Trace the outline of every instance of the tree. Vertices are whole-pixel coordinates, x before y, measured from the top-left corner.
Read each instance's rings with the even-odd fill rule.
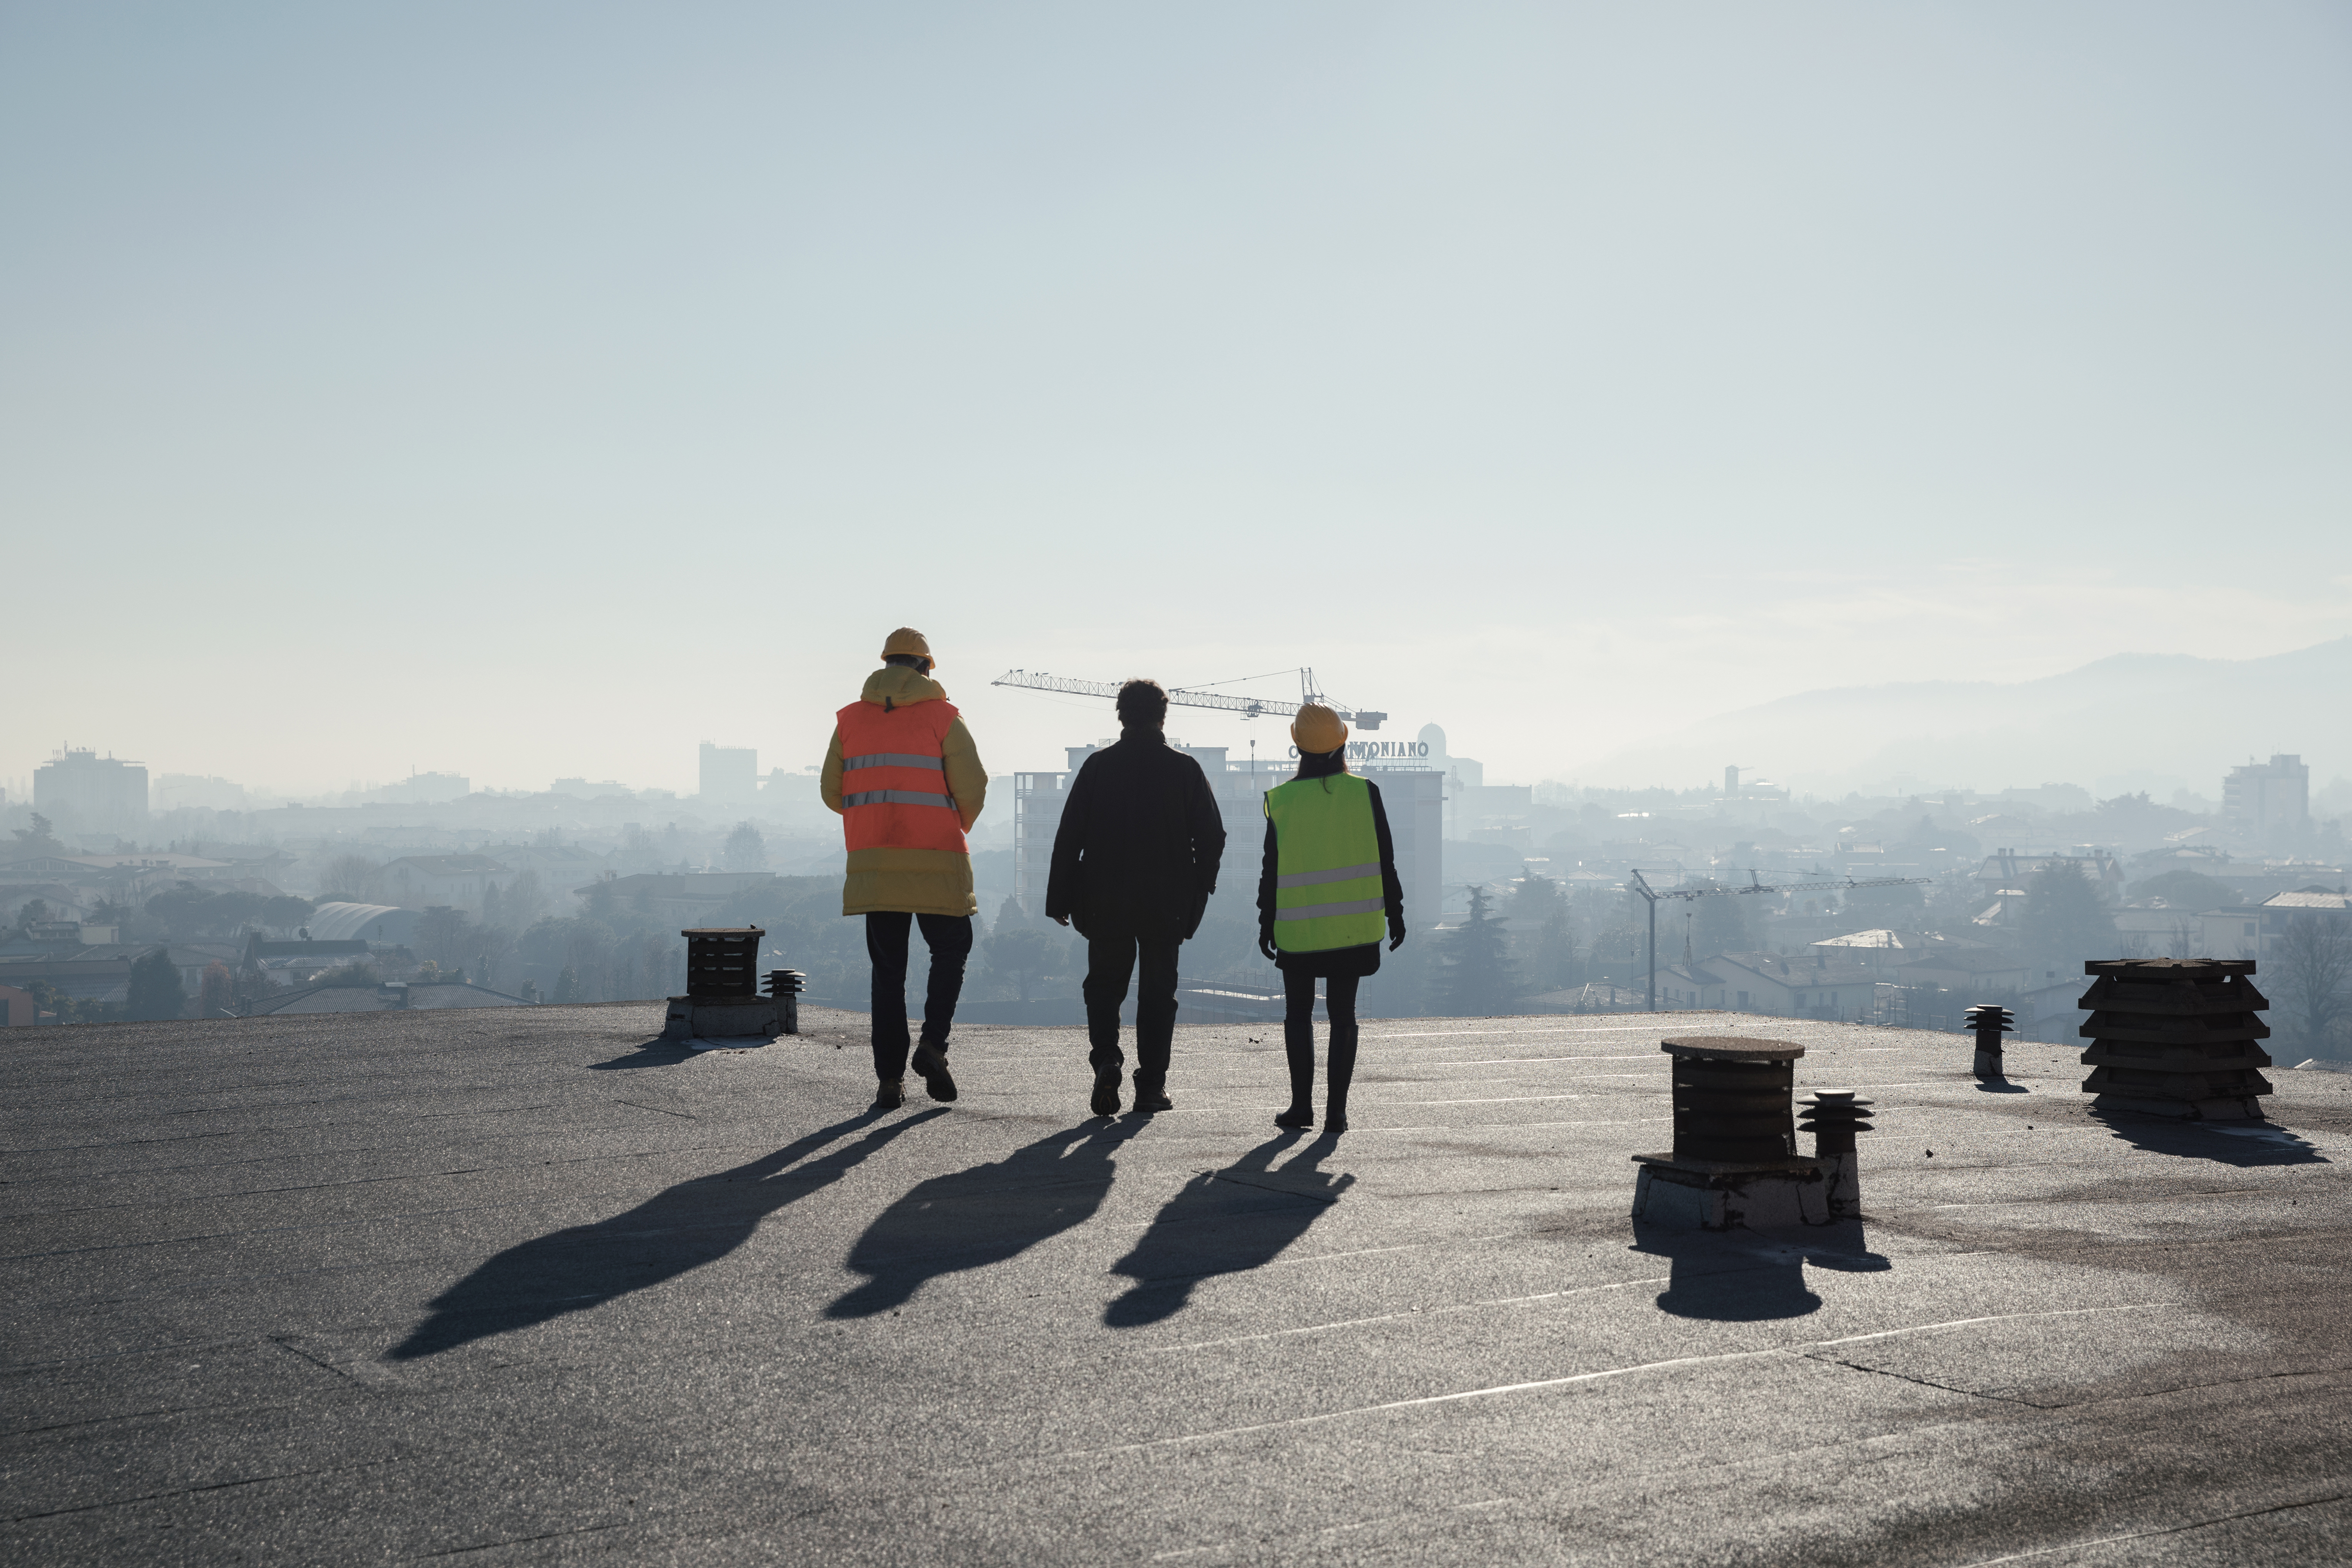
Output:
[[[200,977],[198,1002],[198,1017],[207,1019],[215,1018],[232,1010],[235,998],[234,976],[224,963],[216,961],[206,965]]]
[[[767,858],[763,837],[750,820],[739,822],[724,841],[720,856],[722,869],[733,872],[754,872],[767,869]]]
[[[1844,910],[1858,922],[1855,929],[1903,928],[1919,920],[1927,903],[1923,890],[1919,886],[1858,888],[1844,893]]]
[[[2078,861],[2053,860],[2046,862],[2028,879],[2026,906],[2020,925],[2021,942],[2034,969],[2054,970],[2062,973],[2080,973],[2083,961],[2116,957],[2117,940],[2114,921]]]
[[[315,908],[311,900],[283,894],[264,898],[259,912],[260,922],[265,928],[279,931],[290,931],[302,926]]]
[[[2344,1024],[2352,1021],[2352,915],[2321,915],[2290,918],[2286,930],[2270,943],[2270,981],[2297,1047],[2315,1056],[2332,1056],[2339,1045]]]
[[[50,919],[50,910],[45,900],[34,898],[20,907],[14,928],[14,932],[21,934],[36,924],[47,922]]]
[[[416,941],[421,950],[442,968],[448,968],[462,961],[470,943],[470,921],[465,911],[449,906],[430,906],[420,915],[416,927]]]
[[[12,830],[13,842],[8,847],[7,858],[12,860],[66,855],[68,850],[54,837],[52,821],[37,813],[31,816],[31,827]]]
[[[1695,959],[1701,961],[1730,952],[1757,951],[1763,944],[1750,924],[1751,912],[1757,910],[1759,895],[1725,894],[1689,900],[1696,905],[1688,929]],[[1661,963],[1666,963],[1666,937],[1661,933]]]
[[[1058,970],[1063,954],[1040,930],[1028,926],[1009,929],[1001,921],[998,931],[988,939],[984,950],[989,968],[1013,980],[1020,1002],[1030,1002],[1035,982]]]
[[[2189,869],[2183,868],[2168,871],[2136,884],[2131,892],[2136,899],[2161,898],[2168,906],[2196,913],[2242,902],[2241,895],[2221,880]]]
[[[503,889],[499,901],[497,919],[493,922],[486,910],[485,923],[496,923],[516,932],[525,931],[546,911],[547,900],[541,879],[536,870],[527,869],[520,873]]]
[[[1469,889],[1471,908],[1468,921],[1444,935],[1441,949],[1441,971],[1436,986],[1442,1016],[1488,1016],[1506,1009],[1519,992],[1505,929],[1491,914],[1484,888],[1473,884]]]
[[[344,901],[372,904],[381,902],[383,894],[382,864],[370,858],[357,853],[336,858],[327,866],[320,901]]]
[[[1562,989],[1578,982],[1575,920],[1558,882],[1532,872],[1524,879],[1511,900],[1510,913],[1517,961],[1530,990],[1538,993]]]
[[[554,985],[551,1001],[559,1004],[578,1002],[582,999],[578,977],[572,966],[566,964],[562,970]]]
[[[133,962],[130,971],[128,1009],[130,1018],[146,1020],[177,1019],[184,1014],[188,1001],[177,969],[165,948],[156,948]]]

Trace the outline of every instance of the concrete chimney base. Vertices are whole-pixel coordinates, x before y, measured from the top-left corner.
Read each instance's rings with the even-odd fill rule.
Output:
[[[781,1008],[774,999],[762,997],[699,998],[686,996],[670,998],[661,1037],[666,1041],[707,1049],[723,1042],[730,1049],[769,1041],[784,1029]]]
[[[1822,1163],[1793,1158],[1774,1166],[1716,1166],[1705,1162],[1678,1162],[1664,1154],[1633,1156],[1640,1168],[1631,1215],[1643,1222],[1678,1228],[1719,1231],[1740,1227],[1826,1225],[1838,1216],[1832,1207],[1832,1187]],[[1859,1213],[1858,1188],[1853,1193],[1854,1212]],[[1849,1168],[1844,1176],[1851,1187],[1853,1175]]]

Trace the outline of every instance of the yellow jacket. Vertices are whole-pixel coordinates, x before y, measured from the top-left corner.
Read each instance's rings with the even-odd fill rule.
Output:
[[[894,911],[968,917],[977,911],[969,853],[950,850],[891,847],[854,850],[849,854],[843,901],[844,915]],[[984,806],[987,773],[961,716],[951,722],[942,745],[945,777],[964,829],[968,832]],[[901,707],[947,698],[942,686],[908,667],[887,666],[868,676],[860,695],[863,701]],[[839,815],[843,810],[841,736],[836,726],[822,767],[821,793],[826,805]]]

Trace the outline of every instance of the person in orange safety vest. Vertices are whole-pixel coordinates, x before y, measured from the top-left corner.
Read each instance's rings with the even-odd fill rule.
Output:
[[[947,1061],[950,1030],[971,944],[976,903],[966,833],[983,808],[987,776],[971,738],[943,689],[929,677],[934,664],[924,634],[903,626],[885,640],[882,668],[866,679],[859,700],[841,709],[821,774],[822,797],[843,819],[848,854],[842,913],[865,916],[872,971],[871,1039],[878,1087],[877,1110],[902,1106],[910,1045],[905,991],[911,928],[919,923],[931,957],[921,1031],[910,1059],[932,1100],[951,1102],[958,1092]]]

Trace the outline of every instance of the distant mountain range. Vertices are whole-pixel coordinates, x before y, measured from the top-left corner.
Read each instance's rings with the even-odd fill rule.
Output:
[[[2352,637],[2276,656],[2239,661],[2167,655],[2120,654],[2056,676],[2021,682],[1920,682],[1818,689],[1707,719],[1656,742],[1615,753],[1580,772],[1580,783],[1686,787],[1719,777],[1726,763],[1804,794],[1907,793],[1957,784],[1988,791],[2065,781],[2105,795],[2147,788],[2161,801],[2178,786],[2217,800],[2227,768],[2276,752],[2298,753],[2311,767],[2314,792],[2352,771]]]

